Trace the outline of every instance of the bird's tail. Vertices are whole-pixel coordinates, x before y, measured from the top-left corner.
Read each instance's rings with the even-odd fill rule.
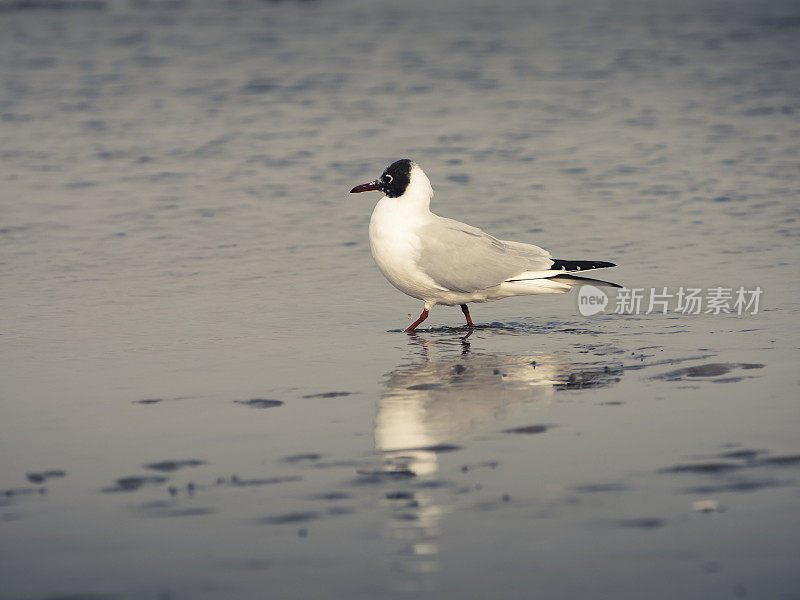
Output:
[[[561,274],[559,275],[547,278],[548,280],[566,284],[571,286],[576,285],[591,285],[605,287],[621,288],[622,286],[615,283],[602,280],[568,274]]]
[[[613,263],[604,261],[580,261],[553,259],[553,263],[549,270],[528,271],[506,281],[503,285],[508,289],[513,288],[515,294],[548,293],[561,293],[569,291],[572,287],[580,285],[592,285],[606,287],[621,288],[622,286],[612,282],[577,275],[573,273],[617,266]]]

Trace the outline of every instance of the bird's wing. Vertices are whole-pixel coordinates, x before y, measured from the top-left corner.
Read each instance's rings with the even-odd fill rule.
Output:
[[[420,242],[420,252],[416,265],[439,285],[451,291],[468,293],[493,287],[523,272],[548,270],[553,263],[550,253],[534,245],[498,240],[479,229],[454,220],[439,217],[434,221],[422,226],[418,231]]]

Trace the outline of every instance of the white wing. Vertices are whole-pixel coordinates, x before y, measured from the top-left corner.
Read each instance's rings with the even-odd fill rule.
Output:
[[[423,226],[417,232],[420,238],[421,252],[416,265],[439,285],[451,291],[467,293],[490,288],[525,272],[548,270],[553,263],[550,253],[537,246],[515,242],[498,240],[479,229],[451,219],[438,217],[436,221]]]

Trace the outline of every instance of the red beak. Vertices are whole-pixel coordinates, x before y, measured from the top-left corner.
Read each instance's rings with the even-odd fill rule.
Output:
[[[350,193],[357,193],[369,191],[380,191],[382,188],[380,180],[376,180],[372,182],[359,185],[350,190]]]

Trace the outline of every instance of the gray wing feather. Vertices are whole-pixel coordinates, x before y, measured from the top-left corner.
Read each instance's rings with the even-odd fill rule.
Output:
[[[418,231],[421,245],[417,266],[439,285],[451,291],[467,293],[490,288],[526,271],[548,270],[553,263],[549,252],[536,246],[517,242],[498,240],[479,229],[451,219],[439,218],[436,222],[425,225]]]

